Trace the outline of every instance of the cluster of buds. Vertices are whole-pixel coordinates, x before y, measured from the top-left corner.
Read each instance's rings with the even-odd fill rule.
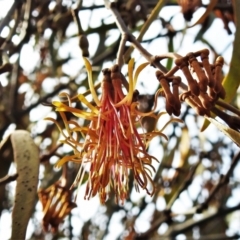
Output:
[[[178,57],[175,61],[175,67],[165,74],[160,71],[155,72],[158,79],[163,89],[166,100],[166,110],[170,116],[172,114],[179,116],[181,106],[180,101],[185,101],[194,109],[195,109],[198,115],[205,115],[210,116],[210,109],[214,106],[216,101],[220,98],[225,99],[225,91],[222,85],[222,69],[224,61],[222,57],[218,57],[213,65],[210,64],[208,57],[210,52],[206,49],[200,51],[188,53],[185,57]],[[183,92],[179,96],[179,88],[181,84],[181,78],[173,75],[179,70],[181,70],[185,77],[187,81],[188,86],[188,90]],[[198,60],[198,56],[202,60],[200,61]],[[172,92],[171,88],[170,83],[172,84]]]
[[[48,119],[55,122],[64,137],[63,143],[70,145],[74,151],[73,155],[63,157],[57,164],[58,167],[69,161],[75,162],[80,164],[80,169],[73,186],[81,184],[85,175],[88,179],[86,184],[85,199],[89,199],[98,193],[102,204],[107,200],[111,190],[115,191],[116,201],[123,202],[128,196],[129,174],[133,174],[134,184],[137,191],[141,188],[146,190],[148,194],[153,195],[155,187],[151,175],[154,170],[152,166],[152,160],[158,160],[147,152],[147,146],[154,136],[161,136],[166,137],[162,132],[155,129],[150,132],[142,131],[138,133],[138,128],[141,127],[141,119],[147,116],[151,116],[157,119],[160,117],[154,114],[154,110],[144,113],[139,111],[137,99],[138,93],[135,87],[139,74],[149,63],[144,63],[139,66],[133,75],[134,60],[132,58],[128,65],[128,91],[125,96],[123,89],[123,82],[127,81],[116,64],[110,69],[103,69],[103,79],[101,83],[101,87],[102,93],[99,99],[93,85],[91,66],[87,59],[84,59],[88,74],[89,86],[94,102],[94,103],[89,102],[82,94],[78,94],[78,99],[88,108],[84,110],[72,107],[72,100],[65,92],[60,95],[65,97],[65,101],[54,101],[55,110],[59,112],[64,122],[66,131],[63,131],[57,121],[51,118]],[[70,113],[82,119],[91,121],[88,126],[80,126],[77,120],[68,120],[65,113]]]

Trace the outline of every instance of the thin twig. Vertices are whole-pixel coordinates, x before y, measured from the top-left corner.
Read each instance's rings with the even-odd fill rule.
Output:
[[[240,151],[234,158],[230,167],[226,175],[221,175],[221,176],[217,184],[212,189],[210,193],[209,192],[209,196],[205,201],[205,202],[200,205],[201,206],[197,207],[197,212],[201,212],[208,207],[209,203],[215,195],[220,189],[222,187],[229,182],[229,179],[240,159]]]
[[[211,111],[220,118],[228,124],[228,126],[236,131],[239,131],[240,127],[240,117],[236,116],[233,116],[229,115],[225,112],[214,106],[215,107],[212,107]]]
[[[146,50],[142,47],[140,43],[139,43],[128,29],[121,17],[120,14],[116,8],[114,3],[109,3],[109,1],[105,0],[105,4],[106,6],[112,13],[115,18],[115,21],[117,26],[121,33],[121,34],[125,34],[129,36],[127,36],[128,41],[132,43],[134,47],[138,49],[141,54],[151,63],[154,61],[153,56]],[[165,67],[161,66],[162,70],[166,71]]]
[[[236,115],[240,116],[240,110],[225,102],[221,100],[217,100],[216,103],[216,105],[220,106],[227,110],[231,111],[233,113],[238,114]]]
[[[116,64],[120,67],[118,68],[121,69],[124,61],[123,62],[123,57],[125,48],[125,44],[126,44],[128,36],[128,35],[124,33],[121,35],[121,39],[117,54]]]
[[[143,25],[137,38],[137,41],[142,41],[142,39],[144,35],[147,31],[152,23],[157,17],[163,6],[165,5],[167,1],[165,0],[159,0],[156,5],[152,11],[150,15],[147,19]],[[126,52],[124,55],[124,58],[125,62],[129,60],[129,56],[130,56],[134,48],[131,46]]]
[[[83,0],[78,0],[76,3],[76,8],[79,9],[81,8],[82,10],[82,6]],[[104,7],[103,4],[102,7]]]
[[[8,105],[8,115],[11,120],[12,118],[12,121],[16,121],[17,116],[16,111],[16,107],[18,99],[17,100],[18,92],[19,82],[18,82],[20,71],[20,57],[18,57],[15,64],[13,66],[13,70],[11,76],[11,80],[10,78],[11,83],[10,87]]]
[[[21,16],[20,11],[18,8],[16,12],[14,15],[14,25],[11,29],[7,37],[4,41],[1,47],[1,50],[6,51],[9,49],[6,49],[9,43],[10,43],[13,36],[16,32],[19,22]]]
[[[4,27],[7,26],[12,19],[12,16],[15,10],[15,9],[19,8],[24,1],[22,0],[15,0],[13,3],[13,4],[7,14],[4,18],[5,19],[1,20],[0,25],[0,33],[1,33]]]
[[[239,239],[240,235],[238,234],[236,234],[232,236],[228,236],[225,234],[210,234],[208,235],[202,235],[198,238],[197,239],[200,240],[234,240]],[[187,240],[196,240],[196,239],[196,237],[190,237],[188,236]]]
[[[18,174],[16,173],[12,175],[6,175],[5,177],[1,178],[0,179],[0,186],[3,185],[4,185],[16,180],[18,176]]]
[[[158,217],[151,225],[150,229],[148,230],[137,238],[138,239],[144,239],[144,237],[148,236],[159,228],[160,225],[168,219],[171,215],[175,215],[174,213],[172,214],[170,212],[172,205],[181,193],[182,192],[191,184],[192,180],[193,177],[197,168],[200,163],[200,160],[192,169],[190,173],[188,175],[186,179],[182,185],[178,188],[178,190],[173,196],[169,202],[165,210],[163,212],[167,214],[160,215],[163,217]]]
[[[228,208],[220,208],[215,211],[217,212],[206,214],[203,218],[196,220],[192,218],[186,221],[181,224],[176,225],[169,228],[167,232],[164,234],[163,239],[175,239],[174,236],[175,238],[178,234],[183,233],[191,229],[196,226],[198,226],[212,220],[217,218],[224,217],[228,214],[235,211],[240,209],[240,204],[236,205],[236,206]]]
[[[147,61],[152,65],[157,68],[164,73],[167,73],[168,71],[159,61],[159,59],[158,59],[147,51],[132,34],[128,29],[122,19],[120,15],[120,14],[116,8],[114,3],[111,3],[107,0],[105,0],[105,5],[112,13],[115,18],[116,25],[117,25],[121,33],[122,34],[127,35],[126,37],[128,41],[132,44],[134,48],[136,48]],[[170,53],[168,54],[163,55],[163,57],[166,56],[174,58],[174,59],[182,57],[179,55],[174,53]],[[187,90],[187,87],[182,81],[180,86],[183,90]]]
[[[40,162],[42,163],[48,161],[49,161],[50,157],[54,155],[57,150],[62,146],[63,146],[63,143],[57,145],[47,154],[45,154],[40,157]]]
[[[74,20],[77,26],[78,30],[78,32],[79,36],[84,33],[83,32],[83,31],[79,17],[78,18],[78,13],[79,9],[78,8],[76,9],[72,9],[71,12]]]
[[[185,180],[182,184],[177,190],[173,196],[168,203],[167,208],[166,206],[166,211],[170,211],[171,208],[173,204],[183,191],[187,189],[188,187],[192,182],[193,177],[198,167],[201,162],[202,161],[198,161],[192,168],[188,174]]]
[[[30,25],[31,15],[33,3],[33,0],[27,0],[25,4],[24,15],[24,21],[23,19],[22,25],[21,32],[19,36],[20,40],[20,45],[22,45],[23,44],[25,39],[28,35],[28,33]]]

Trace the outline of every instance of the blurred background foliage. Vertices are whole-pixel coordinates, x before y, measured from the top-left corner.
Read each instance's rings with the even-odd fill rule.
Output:
[[[27,239],[126,239],[240,239],[240,181],[238,173],[240,171],[238,146],[214,127],[210,125],[204,133],[200,132],[204,119],[187,106],[183,103],[180,118],[185,124],[173,123],[164,131],[170,141],[157,138],[148,150],[161,161],[156,166],[154,180],[157,190],[153,197],[146,196],[143,192],[135,194],[135,189],[131,185],[129,197],[124,205],[117,205],[114,200],[114,196],[103,205],[98,204],[98,198],[84,203],[81,190],[79,190],[77,205],[59,225],[47,227],[44,232],[42,225],[42,206],[39,202],[36,193],[36,206],[32,214],[27,233]],[[88,37],[89,44],[89,58],[93,67],[94,78],[97,82],[104,66],[111,67],[116,57],[121,37],[120,33],[109,10],[105,8],[104,1],[56,0],[14,0],[7,14],[0,21],[1,72],[0,79],[0,132],[1,140],[16,129],[27,129],[39,148],[40,173],[39,178],[39,188],[46,189],[60,179],[63,170],[53,168],[56,161],[72,150],[59,143],[60,134],[56,126],[42,119],[48,116],[55,118],[63,126],[60,117],[52,111],[50,103],[60,92],[65,91],[72,96],[85,92],[88,88],[87,76],[83,66],[82,55],[88,55],[86,49],[80,50],[79,45],[80,36]],[[139,40],[146,49],[153,54],[160,55],[167,52],[173,52],[185,55],[189,52],[209,48],[212,63],[220,54],[225,60],[223,75],[228,73],[236,28],[232,2],[227,0],[209,1],[171,0],[173,1],[163,1],[159,13],[151,23],[145,35]],[[1,151],[0,168],[0,178],[12,176],[11,182],[1,182],[0,189],[1,239],[8,239],[10,236],[4,224],[11,221],[11,212],[14,202],[15,180],[12,151],[7,147]],[[154,0],[116,0],[116,6],[129,30],[137,37],[146,21],[158,2]],[[140,102],[144,112],[152,108],[152,96],[159,87],[153,71],[150,67],[137,85],[141,95]],[[65,167],[69,187],[74,180],[78,169],[73,163]],[[239,92],[234,92],[231,104],[239,108],[240,103]],[[143,61],[138,51],[134,50],[132,56],[139,62]],[[159,97],[158,111],[164,109],[164,99]],[[173,63],[171,59],[164,62],[167,69],[171,69]],[[79,26],[74,22],[72,8],[80,22]],[[145,119],[146,128],[153,124]],[[130,44],[127,44],[125,51],[129,50]],[[239,66],[240,59],[234,61]],[[83,108],[79,102],[75,106]],[[0,7],[5,2],[0,0]]]

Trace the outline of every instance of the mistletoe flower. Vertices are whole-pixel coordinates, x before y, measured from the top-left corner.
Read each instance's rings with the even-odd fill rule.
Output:
[[[154,194],[154,183],[151,176],[154,170],[152,166],[152,160],[158,160],[149,154],[146,149],[153,136],[166,136],[159,131],[155,131],[148,133],[139,133],[137,128],[141,125],[140,121],[142,117],[147,116],[157,117],[152,112],[144,113],[138,111],[137,102],[134,98],[135,94],[135,87],[139,73],[149,64],[147,63],[140,65],[133,76],[133,71],[134,59],[130,60],[128,67],[129,86],[127,94],[124,96],[123,87],[123,76],[116,65],[111,69],[107,69],[103,70],[104,77],[101,84],[102,94],[99,99],[93,85],[91,66],[87,59],[84,59],[88,74],[89,87],[95,104],[88,102],[84,96],[80,94],[77,98],[89,109],[85,111],[78,109],[72,107],[71,98],[66,94],[60,94],[68,99],[68,104],[56,101],[53,104],[61,115],[66,129],[65,133],[55,119],[49,119],[56,123],[65,138],[62,142],[70,145],[73,149],[74,155],[63,157],[57,164],[58,167],[69,161],[75,162],[80,164],[80,169],[73,185],[73,186],[81,184],[84,176],[88,176],[85,194],[85,199],[89,199],[99,193],[101,204],[107,200],[110,190],[114,190],[117,203],[120,199],[122,203],[128,196],[129,175],[132,173],[136,190],[139,191],[139,187],[146,190],[149,195]],[[77,117],[91,121],[88,127],[82,127],[75,121],[68,121],[64,112],[70,112]]]
[[[61,185],[61,180],[59,180],[59,181],[52,185],[46,189],[40,189],[38,192],[39,199],[42,204],[44,217],[43,215],[43,226],[45,231],[48,231],[49,227],[51,228],[51,231],[55,233],[57,231],[59,224],[63,222],[64,218],[69,214],[72,209],[76,207],[75,203],[71,201],[71,197],[72,193],[70,190],[66,189],[66,187]]]

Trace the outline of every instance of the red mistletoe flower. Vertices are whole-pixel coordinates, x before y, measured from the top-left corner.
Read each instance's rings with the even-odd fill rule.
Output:
[[[101,203],[105,202],[112,188],[115,191],[116,201],[124,201],[128,195],[129,175],[132,171],[136,191],[140,187],[145,190],[151,196],[154,192],[154,183],[151,176],[154,170],[152,164],[152,160],[157,160],[156,158],[148,154],[146,148],[153,137],[158,136],[167,137],[160,131],[147,132],[138,133],[138,127],[141,126],[140,121],[142,117],[147,116],[158,118],[153,112],[143,113],[138,110],[138,104],[134,97],[136,95],[135,87],[139,73],[149,64],[147,63],[141,64],[133,76],[133,71],[134,59],[130,60],[128,67],[128,79],[129,84],[128,93],[124,96],[123,87],[123,76],[116,65],[111,69],[107,69],[103,70],[104,77],[101,85],[102,93],[99,99],[93,85],[91,65],[87,59],[84,59],[86,68],[88,72],[89,87],[95,104],[90,103],[82,94],[78,94],[78,98],[89,110],[82,110],[72,107],[71,98],[65,93],[60,94],[68,99],[68,104],[57,101],[52,103],[60,113],[66,128],[65,133],[61,128],[57,121],[51,118],[47,118],[56,123],[64,137],[63,143],[70,145],[74,151],[73,155],[63,157],[57,164],[58,167],[69,161],[75,162],[80,164],[80,169],[73,185],[77,185],[81,184],[84,176],[88,176],[85,194],[85,199],[89,199],[99,193]],[[77,122],[72,120],[68,121],[64,112],[70,112],[77,117],[91,121],[87,127],[80,126]]]

